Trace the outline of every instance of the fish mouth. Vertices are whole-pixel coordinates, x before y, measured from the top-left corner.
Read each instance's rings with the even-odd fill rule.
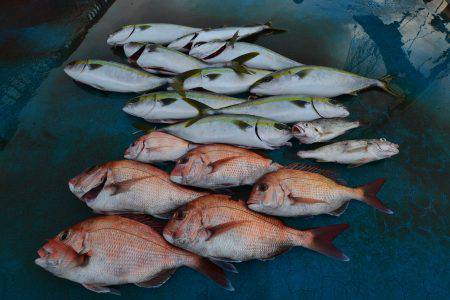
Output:
[[[295,125],[292,128],[292,134],[297,137],[299,136],[301,137],[305,136],[305,131],[302,127]]]

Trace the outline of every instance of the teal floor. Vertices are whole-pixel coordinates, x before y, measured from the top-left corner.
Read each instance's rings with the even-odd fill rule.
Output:
[[[67,180],[91,165],[121,158],[124,150],[136,137],[132,123],[136,120],[121,111],[124,102],[134,96],[100,92],[76,84],[62,72],[63,66],[74,59],[91,58],[124,61],[120,51],[113,51],[104,43],[108,33],[127,23],[162,22],[208,27],[260,23],[271,20],[275,26],[289,30],[284,34],[259,37],[256,42],[303,63],[333,66],[376,78],[388,74],[396,75],[394,83],[406,93],[408,100],[401,102],[377,90],[366,91],[355,97],[347,96],[337,99],[348,105],[352,118],[365,121],[365,125],[342,138],[385,138],[400,145],[400,154],[390,159],[351,169],[331,164],[320,165],[337,171],[353,186],[382,177],[388,179],[379,196],[396,213],[390,217],[360,203],[351,203],[346,213],[339,218],[324,216],[307,219],[284,219],[290,226],[303,228],[347,222],[351,227],[335,243],[352,259],[348,262],[340,262],[303,249],[295,249],[269,262],[252,261],[237,265],[240,273],[228,275],[237,291],[229,293],[194,271],[182,268],[161,288],[147,290],[130,285],[120,287],[123,296],[132,299],[302,299],[450,299],[449,210],[449,80],[449,26],[441,9],[446,1],[432,1],[427,4],[418,0],[399,1],[265,0],[118,1],[111,4],[106,1],[29,1],[1,5],[0,19],[4,20],[0,34],[0,183],[1,198],[0,299],[66,299],[105,298],[109,296],[95,294],[74,283],[57,278],[35,265],[36,251],[46,240],[61,230],[92,215],[91,211],[68,191]],[[294,146],[267,153],[277,162],[285,164],[298,161],[295,154],[298,149],[306,147],[294,142]],[[162,169],[170,170],[171,164],[161,164]],[[243,189],[239,192],[244,198],[248,190]]]

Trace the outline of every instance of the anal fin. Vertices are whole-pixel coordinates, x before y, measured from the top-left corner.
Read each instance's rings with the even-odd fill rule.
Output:
[[[166,270],[162,271],[149,280],[144,282],[135,283],[137,286],[145,288],[154,288],[162,286],[165,282],[169,280],[172,275],[176,270],[177,269],[168,269],[170,270]]]
[[[339,216],[343,214],[347,208],[349,203],[349,201],[344,202],[340,207],[333,211],[328,213],[330,215],[338,217]]]
[[[117,290],[109,287],[96,285],[94,284],[82,284],[85,288],[94,292],[99,293],[107,293],[120,296],[120,292]]]

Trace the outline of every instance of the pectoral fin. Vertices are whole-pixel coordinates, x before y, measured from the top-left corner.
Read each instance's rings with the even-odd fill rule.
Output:
[[[237,158],[239,158],[239,156],[232,156],[234,157],[230,157],[218,160],[212,163],[208,164],[208,166],[212,168],[211,173],[213,173],[219,171],[222,166],[226,163],[231,161]]]
[[[169,280],[172,275],[176,270],[177,269],[168,269],[170,270],[165,270],[159,273],[151,279],[147,281],[143,282],[135,283],[137,286],[145,288],[154,288],[159,287]]]
[[[236,228],[246,223],[244,222],[246,221],[233,221],[227,223],[212,227],[206,228],[206,230],[208,233],[208,238],[204,241],[208,241],[220,235]]]
[[[144,177],[132,179],[131,179],[116,183],[113,183],[105,187],[109,190],[110,190],[110,194],[111,196],[119,194],[125,192],[129,191],[136,183],[142,180],[150,178],[152,176],[148,176]]]
[[[104,286],[100,286],[93,284],[81,284],[87,289],[93,291],[97,293],[108,293],[120,296],[120,292],[118,290]]]
[[[348,168],[353,168],[361,166],[371,161],[367,159],[361,159],[354,162],[354,163],[348,166]]]
[[[338,217],[339,216],[343,214],[347,208],[349,203],[349,201],[347,201],[337,209],[334,211],[327,213],[330,215]]]

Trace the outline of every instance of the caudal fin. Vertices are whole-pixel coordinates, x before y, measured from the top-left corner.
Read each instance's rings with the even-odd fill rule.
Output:
[[[207,259],[202,257],[196,256],[193,263],[188,266],[203,274],[208,277],[227,290],[234,291],[234,288],[231,283],[226,276],[226,275],[222,268]]]
[[[376,196],[377,192],[378,193],[385,181],[385,179],[378,179],[373,182],[364,185],[358,188],[363,191],[363,195],[361,201],[371,206],[372,206],[381,211],[388,214],[393,214],[393,211],[386,207]]]
[[[347,261],[350,259],[337,248],[333,245],[333,241],[338,235],[350,226],[347,224],[340,224],[328,226],[299,231],[295,235],[294,240],[295,244],[312,250],[318,252],[327,256],[335,258],[342,261]]]
[[[391,81],[395,78],[394,77],[393,75],[387,75],[380,78],[379,79],[380,83],[381,81],[381,85],[380,87],[388,93],[397,98],[405,99],[405,95],[399,91],[396,90],[391,87],[390,82]]]

